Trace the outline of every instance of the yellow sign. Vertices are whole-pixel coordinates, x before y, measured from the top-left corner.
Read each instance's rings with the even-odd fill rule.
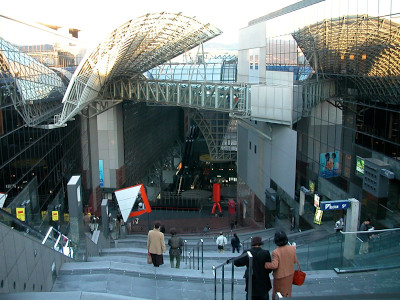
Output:
[[[314,218],[314,223],[319,224],[317,225],[321,225],[322,221],[321,223],[322,219],[323,211],[319,209],[321,208],[317,207],[316,210]]]
[[[25,221],[25,208],[16,208],[16,216],[19,220],[24,221]]]
[[[47,216],[47,211],[41,211],[42,220],[44,220]]]
[[[64,220],[65,222],[69,222],[69,214],[68,213],[64,213]]]
[[[313,181],[309,180],[309,189],[311,194],[314,194],[315,188],[315,183]]]
[[[58,221],[59,219],[59,212],[57,211],[52,211],[52,221]]]

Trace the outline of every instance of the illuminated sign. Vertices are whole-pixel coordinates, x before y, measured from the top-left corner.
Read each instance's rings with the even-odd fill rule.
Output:
[[[320,206],[321,210],[325,211],[329,210],[333,210],[346,209],[349,207],[350,203],[350,201],[348,200],[336,200],[332,201],[321,201]]]
[[[356,157],[356,175],[361,176],[365,175],[364,174],[364,165],[365,163],[364,158],[357,156]]]
[[[104,175],[103,160],[99,160],[99,169],[100,183],[100,187],[104,187]]]
[[[320,196],[318,194],[314,194],[314,207],[319,207],[320,205]]]
[[[25,208],[16,208],[16,216],[19,220],[24,221],[25,221]]]
[[[57,211],[52,211],[52,221],[58,221],[59,219],[59,212]]]

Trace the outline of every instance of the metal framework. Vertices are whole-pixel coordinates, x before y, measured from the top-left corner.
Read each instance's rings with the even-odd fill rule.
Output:
[[[152,104],[179,106],[225,112],[227,112],[241,116],[246,116],[249,114],[248,107],[248,99],[249,87],[247,84],[233,83],[198,82],[154,80],[136,79],[118,80],[112,83],[102,95],[102,99],[121,99],[145,102]]]
[[[63,100],[64,105],[62,113],[55,119],[56,125],[61,126],[83,109],[89,106],[95,107],[96,113],[100,113],[112,105],[119,103],[123,99],[105,100],[98,97],[104,89],[118,78],[143,78],[143,73],[197,46],[222,33],[219,29],[209,24],[203,24],[194,19],[179,14],[163,13],[157,14],[147,14],[135,20],[129,21],[113,31],[106,40],[99,45],[80,65],[74,75],[69,85]]]
[[[61,100],[66,90],[66,88],[60,76],[54,71],[25,53],[21,52],[18,48],[1,38],[0,39],[0,86],[6,89],[13,102],[15,108],[22,117],[28,126],[34,126],[50,118],[55,114],[60,112],[62,108]]]
[[[341,76],[349,79],[356,85],[360,93],[374,100],[395,104],[400,103],[400,24],[384,18],[378,18],[365,15],[360,16],[345,16],[333,19],[327,19],[303,28],[291,34],[319,77]]]

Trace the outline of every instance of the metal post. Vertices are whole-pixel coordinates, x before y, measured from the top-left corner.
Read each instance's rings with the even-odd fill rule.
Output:
[[[248,290],[247,295],[248,293],[248,299],[252,299],[252,283],[253,265],[253,257],[250,251],[247,251],[247,254],[249,258],[249,269],[248,286]]]
[[[187,255],[186,257],[187,248],[186,250],[187,244],[186,246],[187,240],[184,240],[184,247],[183,251],[185,263],[187,264]]]
[[[197,252],[198,260],[197,258],[198,265],[198,269],[199,271],[200,257],[200,248],[198,243],[197,245]]]
[[[216,288],[217,284],[216,274],[216,270],[215,266],[212,267],[214,274],[214,299],[216,300],[217,298],[217,286]]]
[[[204,268],[204,259],[203,244],[203,239],[201,239],[201,243],[202,253],[202,273],[204,273],[203,266]]]
[[[231,300],[235,299],[234,298],[234,264],[232,261],[232,271],[231,276],[232,274],[231,279]]]
[[[221,278],[222,282],[222,300],[224,300],[224,264],[222,267],[222,280]]]

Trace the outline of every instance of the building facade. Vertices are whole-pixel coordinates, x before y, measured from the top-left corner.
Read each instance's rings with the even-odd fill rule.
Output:
[[[400,48],[397,41],[398,37],[400,5],[397,1],[334,1],[309,0],[298,2],[249,22],[248,26],[240,31],[239,48],[238,81],[253,82],[251,97],[252,120],[239,122],[239,173],[242,190],[242,206],[247,206],[245,217],[251,216],[268,226],[274,225],[277,216],[295,216],[295,224],[301,227],[311,223],[317,206],[313,201],[316,194],[322,201],[355,198],[362,202],[361,216],[373,218],[377,226],[391,227],[395,221],[394,214],[399,211],[400,203],[399,181],[400,177],[399,140],[400,95],[397,87],[400,79],[396,65],[399,60]],[[335,211],[324,214],[326,220],[339,218],[346,211]]]

